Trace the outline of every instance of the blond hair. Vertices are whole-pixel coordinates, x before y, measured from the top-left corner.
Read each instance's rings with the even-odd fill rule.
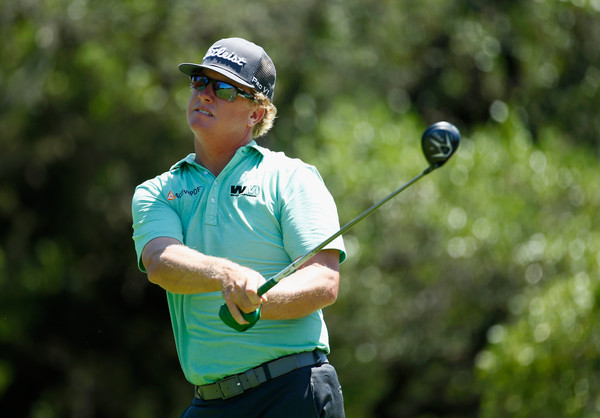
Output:
[[[256,105],[265,109],[265,113],[262,119],[253,127],[252,136],[253,138],[257,138],[267,134],[273,126],[276,116],[277,110],[274,104],[268,99],[266,95],[257,92],[254,96],[254,101]]]

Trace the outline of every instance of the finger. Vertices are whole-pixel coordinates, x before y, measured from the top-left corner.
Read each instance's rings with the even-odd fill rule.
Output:
[[[240,324],[248,324],[248,322],[242,315],[240,310],[236,304],[231,301],[227,300],[226,299],[226,304],[234,320]]]
[[[256,274],[250,277],[247,284],[246,291],[246,295],[250,303],[254,305],[254,309],[258,309],[263,301],[262,297],[258,293],[260,285],[266,281],[264,277],[260,274]]]
[[[248,302],[247,304],[243,304],[243,306],[238,306],[239,310],[242,312],[246,313],[250,313],[255,311],[260,308],[262,304],[262,300],[260,299],[259,298],[259,303],[256,304],[252,304]]]
[[[231,294],[226,300],[227,301],[236,306],[237,309],[242,312],[249,313],[255,311],[259,306],[260,308],[261,301],[257,294],[252,294],[253,292],[246,289],[235,289],[238,291]]]
[[[241,313],[239,314],[242,319],[241,312],[246,312],[247,313],[256,310],[257,306],[260,306],[260,302],[256,303],[258,296],[255,298],[254,302],[250,300],[252,292],[249,292],[246,287],[235,286],[223,289],[222,293],[228,307],[233,317],[235,310]],[[237,321],[241,323],[240,320]]]
[[[262,302],[262,298],[258,295],[257,290],[247,290],[246,293],[247,298],[250,305],[251,303],[252,307],[252,311],[258,308]]]

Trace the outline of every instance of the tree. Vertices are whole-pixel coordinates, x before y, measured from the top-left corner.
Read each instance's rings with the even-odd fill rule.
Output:
[[[594,209],[599,204],[596,179],[598,85],[598,10],[595,2],[495,2],[484,0],[457,2],[329,1],[263,2],[126,0],[92,1],[3,2],[0,16],[0,92],[0,410],[27,416],[171,416],[190,400],[189,386],[178,369],[163,292],[149,284],[136,267],[131,237],[129,206],[134,185],[163,171],[191,150],[191,138],[183,118],[189,83],[175,68],[179,62],[198,60],[215,39],[236,34],[263,44],[278,65],[276,100],[280,117],[265,144],[316,164],[336,198],[343,223],[425,168],[417,139],[428,124],[444,118],[457,124],[464,136],[458,153],[448,164],[388,204],[345,237],[351,256],[343,266],[339,301],[326,311],[334,348],[331,360],[338,366],[350,416],[473,416],[499,405],[524,414],[527,390],[569,400],[564,413],[593,414],[596,362],[586,353],[597,343],[593,325],[597,297],[583,310],[575,298],[553,299],[589,277],[589,294],[596,294],[598,241]],[[547,374],[534,386],[510,350],[532,348],[531,366],[545,368],[550,359],[570,369],[560,385],[550,386]],[[529,311],[515,308],[538,299],[553,309],[539,318]],[[561,341],[563,316],[574,316],[581,329]],[[520,379],[511,388],[501,380],[510,370]],[[567,362],[568,345],[581,347],[578,358]],[[538,395],[536,406],[547,412],[551,405]],[[530,332],[524,324],[540,320]]]

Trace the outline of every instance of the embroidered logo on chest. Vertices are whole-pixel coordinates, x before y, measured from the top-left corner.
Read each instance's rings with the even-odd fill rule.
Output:
[[[169,201],[181,198],[185,195],[194,196],[195,196],[201,192],[203,187],[199,186],[195,188],[190,190],[185,190],[185,189],[178,192],[169,191],[167,196],[167,200]]]
[[[234,197],[244,196],[251,197],[257,197],[260,192],[260,187],[255,185],[246,186],[244,185],[231,185],[230,191],[230,195]]]

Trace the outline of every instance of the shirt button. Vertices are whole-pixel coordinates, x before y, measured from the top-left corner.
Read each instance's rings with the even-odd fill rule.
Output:
[[[215,198],[211,198],[210,201],[213,205],[215,202]]]

